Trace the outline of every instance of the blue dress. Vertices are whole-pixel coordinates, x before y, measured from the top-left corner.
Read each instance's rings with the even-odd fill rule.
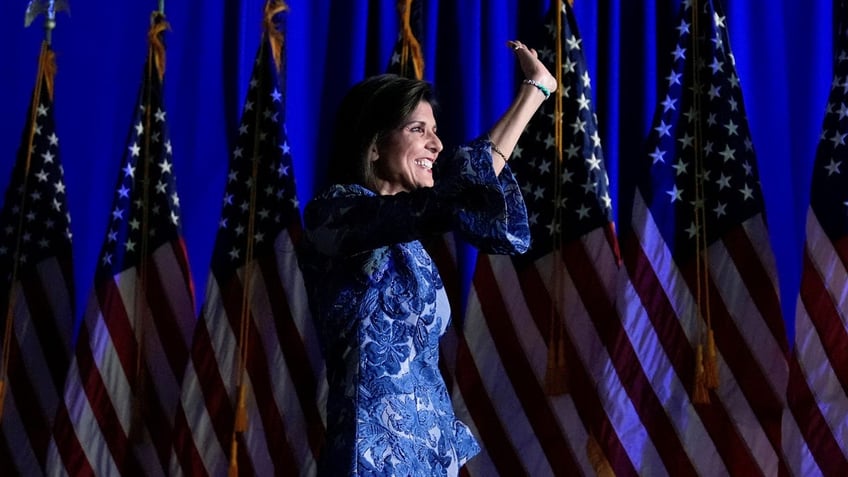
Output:
[[[529,230],[525,206],[518,186],[508,167],[495,177],[488,140],[478,140],[459,149],[453,157],[440,158],[434,166],[435,186],[384,197],[358,185],[334,185],[307,204],[304,214],[305,232],[300,258],[313,316],[317,324],[326,363],[329,392],[327,406],[327,439],[319,460],[319,476],[455,476],[467,460],[480,451],[468,427],[457,419],[438,366],[439,340],[449,324],[450,310],[444,286],[435,265],[419,240],[452,230],[483,251],[490,253],[521,253],[529,246]]]

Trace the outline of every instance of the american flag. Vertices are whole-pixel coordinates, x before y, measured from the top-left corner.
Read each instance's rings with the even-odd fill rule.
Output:
[[[0,306],[3,314],[2,375],[5,399],[0,407],[2,426],[0,437],[0,469],[20,475],[38,475],[43,473],[55,412],[60,401],[71,354],[71,339],[74,320],[74,299],[70,220],[67,203],[63,168],[60,161],[59,142],[54,123],[53,91],[54,53],[44,42],[39,59],[39,71],[11,180],[0,215]]]
[[[813,476],[848,475],[848,399],[848,302],[844,292],[848,287],[848,214],[848,146],[845,141],[848,136],[848,2],[839,3],[839,40],[835,49],[834,77],[815,159],[806,229],[806,244],[803,262],[801,286],[796,308],[795,323],[795,346],[790,362],[788,405],[793,417],[787,418],[784,446],[788,463],[795,475]]]
[[[788,375],[788,348],[779,300],[776,269],[770,245],[757,165],[726,25],[726,18],[718,1],[689,0],[683,3],[668,74],[638,173],[629,231],[619,237],[629,280],[623,282],[617,304],[622,321],[616,353],[612,356],[632,410],[614,424],[630,469],[652,475],[786,475],[787,467],[782,453],[781,426]]]
[[[521,186],[530,217],[531,249],[523,256],[478,255],[466,313],[458,334],[455,361],[449,365],[455,378],[453,397],[462,420],[470,424],[484,451],[468,463],[465,471],[471,475],[586,475],[601,471],[603,457],[594,446],[609,426],[607,409],[618,404],[609,392],[620,392],[620,386],[610,389],[608,381],[617,384],[600,328],[616,318],[614,304],[619,265],[606,170],[592,97],[591,83],[573,10],[564,2],[553,2],[547,17],[539,56],[552,72],[562,71],[559,89],[542,106],[530,122],[508,164]]]
[[[119,172],[107,230],[95,271],[94,287],[75,346],[75,352],[64,393],[64,404],[56,419],[55,452],[51,451],[51,473],[59,473],[62,466],[69,475],[97,474],[102,475],[164,475],[167,471],[172,452],[172,431],[181,378],[186,366],[191,335],[195,321],[195,301],[186,252],[180,229],[180,206],[174,171],[174,161],[163,97],[164,49],[161,36],[167,25],[163,15],[157,13],[150,32],[149,51],[127,144]]]
[[[184,380],[176,441],[179,461],[171,464],[176,474],[178,465],[186,475],[221,475],[229,469],[243,475],[314,475],[317,457],[324,440],[326,383],[323,361],[311,317],[295,251],[302,230],[291,152],[285,129],[285,91],[282,87],[282,66],[273,59],[274,51],[280,52],[282,39],[274,18],[284,7],[275,1],[267,3],[265,32],[257,54],[238,132],[238,141],[231,157],[220,222],[203,309],[193,341],[191,359]],[[234,425],[242,407],[247,417],[244,427]]]

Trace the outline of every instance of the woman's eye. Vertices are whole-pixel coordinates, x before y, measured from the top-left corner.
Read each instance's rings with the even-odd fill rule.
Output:
[[[424,131],[423,127],[419,126],[413,126],[409,128],[410,132],[417,133],[423,133]]]

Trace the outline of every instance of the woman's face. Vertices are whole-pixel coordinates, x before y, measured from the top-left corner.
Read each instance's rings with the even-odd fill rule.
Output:
[[[421,101],[415,109],[403,122],[400,126],[389,133],[375,146],[376,153],[372,152],[371,160],[375,161],[376,192],[382,195],[390,195],[403,191],[410,191],[420,187],[432,187],[434,183],[432,169],[434,163],[443,146],[436,133],[436,126],[432,107],[427,101]]]

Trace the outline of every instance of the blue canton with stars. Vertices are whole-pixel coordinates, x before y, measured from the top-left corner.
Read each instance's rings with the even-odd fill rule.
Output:
[[[557,90],[542,106],[531,121],[514,151],[510,165],[521,187],[528,210],[532,241],[529,253],[513,258],[517,262],[532,262],[554,249],[557,234],[562,243],[574,240],[612,221],[611,199],[609,193],[609,184],[592,99],[591,83],[574,14],[567,2],[563,2],[563,12],[557,12],[555,7],[551,8],[548,15],[544,45],[539,51],[539,57],[551,71],[555,71],[557,13],[562,14],[562,83]],[[558,165],[555,147],[555,94],[562,94],[562,164]]]
[[[243,108],[237,144],[231,158],[212,266],[219,280],[231,275],[247,262],[248,240],[252,240],[253,259],[274,256],[274,240],[285,228],[297,238],[301,229],[299,206],[296,195],[292,158],[285,129],[285,105],[280,73],[275,67],[268,42],[264,41],[256,56],[249,87]]]
[[[755,156],[745,113],[740,85],[720,3],[705,2],[694,12],[691,0],[685,2],[678,27],[679,37],[673,56],[672,72],[666,77],[667,91],[657,108],[652,130],[649,136],[646,163],[639,181],[639,188],[663,237],[678,262],[695,254],[698,235],[704,233],[708,244],[712,243],[734,226],[763,211],[764,205],[757,172]],[[696,222],[696,208],[703,208],[705,223]]]
[[[180,204],[173,167],[173,157],[162,93],[162,81],[151,64],[147,62],[130,133],[118,178],[107,234],[102,248],[96,273],[99,280],[116,275],[124,270],[138,265],[143,253],[146,257],[164,243],[178,239],[180,232]]]
[[[67,270],[66,283],[71,284],[70,262],[72,237],[65,188],[64,173],[59,154],[59,139],[55,130],[52,99],[48,91],[47,82],[43,80],[32,124],[33,110],[28,114],[10,183],[7,189],[3,208],[0,212],[0,291],[0,304],[5,314],[11,283],[14,259],[18,248],[18,262],[17,279],[35,272],[35,265],[51,256],[56,256]],[[28,172],[26,164],[28,152],[30,160]]]
[[[844,164],[848,156],[846,141],[848,134],[848,25],[842,20],[840,27],[839,55],[835,67],[834,81],[832,85],[813,171],[811,193],[811,207],[824,231],[833,242],[848,234],[848,165]]]

